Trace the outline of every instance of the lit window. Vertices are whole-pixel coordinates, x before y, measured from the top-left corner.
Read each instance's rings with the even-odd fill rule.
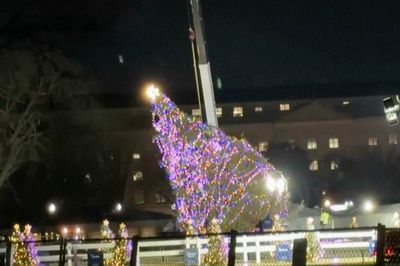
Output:
[[[394,145],[398,144],[398,138],[397,134],[390,134],[389,137],[389,144]]]
[[[334,149],[339,148],[339,142],[338,138],[329,138],[329,148]]]
[[[288,103],[284,103],[286,104],[280,104],[280,111],[289,111],[290,109],[290,104]]]
[[[166,201],[165,197],[164,196],[157,193],[155,195],[156,203],[165,203]]]
[[[243,117],[243,108],[241,107],[234,107],[233,110],[233,117]]]
[[[140,159],[141,157],[142,156],[138,153],[133,153],[132,156],[133,159],[136,160]]]
[[[350,101],[346,100],[345,99],[342,103],[342,105],[349,105],[350,103]]]
[[[256,113],[258,113],[263,111],[263,108],[260,106],[256,106],[258,107],[254,107],[256,108],[254,109]]]
[[[262,141],[264,142],[259,142],[258,148],[260,152],[266,152],[268,149],[268,142],[266,141]]]
[[[143,190],[139,190],[135,192],[134,196],[134,200],[135,204],[144,204],[144,192]]]
[[[195,117],[201,117],[201,110],[199,109],[192,109],[192,116]]]
[[[307,142],[307,149],[311,150],[316,149],[317,149],[317,141],[314,139],[308,139]]]
[[[134,172],[132,177],[133,181],[138,181],[143,180],[143,173],[141,171],[138,171]]]
[[[372,137],[368,139],[368,145],[371,146],[376,146],[378,145],[378,141],[377,137]]]
[[[123,64],[124,63],[124,59],[123,55],[119,54],[118,56],[118,60],[120,64]]]
[[[216,108],[216,113],[217,117],[222,117],[223,112],[222,109],[223,108]]]
[[[317,171],[318,169],[318,162],[317,160],[313,160],[310,164],[309,167],[310,171]]]
[[[335,170],[338,169],[339,166],[337,162],[335,161],[331,161],[331,162],[330,166],[331,170]]]

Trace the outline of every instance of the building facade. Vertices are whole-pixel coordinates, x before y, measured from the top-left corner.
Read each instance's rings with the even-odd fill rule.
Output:
[[[217,105],[217,113],[220,127],[228,134],[240,138],[244,137],[278,168],[288,178],[292,202],[304,201],[309,206],[320,205],[323,191],[333,202],[350,199],[356,201],[362,197],[372,197],[378,200],[395,200],[397,192],[393,188],[400,184],[398,178],[400,171],[397,163],[400,158],[400,126],[389,126],[385,118],[382,103],[383,96],[339,98],[261,102],[226,103]],[[159,165],[161,156],[152,140],[156,132],[152,129],[150,108],[142,108],[106,109],[97,109],[53,115],[57,123],[62,123],[64,128],[69,128],[68,132],[53,130],[54,138],[59,138],[63,151],[60,155],[60,161],[57,176],[66,180],[62,190],[67,191],[70,176],[79,176],[88,188],[86,194],[93,186],[93,195],[110,205],[110,210],[116,200],[122,202],[125,210],[132,210],[136,209],[173,214],[171,207],[173,199],[165,172]],[[66,152],[73,144],[78,147],[78,154],[70,156],[82,157],[82,166],[68,165],[65,161]],[[104,178],[108,185],[103,192],[96,189],[96,177],[106,174]],[[197,116],[201,113],[196,106],[186,105],[179,108],[192,115]],[[91,152],[84,158],[81,143],[90,143],[86,139],[92,140],[93,146],[86,149]],[[68,126],[62,119],[63,115],[68,117]]]
[[[390,126],[385,119],[381,96],[375,97],[339,98],[288,101],[217,104],[217,114],[221,128],[229,135],[245,138],[260,151],[280,170],[288,177],[293,201],[304,201],[309,205],[319,205],[322,192],[336,201],[347,199],[358,200],[362,194],[384,200],[396,197],[387,191],[391,186],[385,186],[379,181],[385,179],[393,184],[397,174],[396,162],[399,155],[400,127]],[[155,133],[146,122],[146,127],[125,133],[132,141],[133,152],[131,176],[126,179],[125,194],[125,205],[157,211],[169,212],[172,201],[165,172],[158,167],[159,153],[152,141],[152,137]],[[198,117],[201,111],[195,106],[181,106],[181,110]],[[356,188],[360,193],[352,195]],[[151,119],[149,113],[146,119]]]

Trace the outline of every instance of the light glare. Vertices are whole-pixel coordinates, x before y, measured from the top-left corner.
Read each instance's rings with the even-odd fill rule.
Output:
[[[284,192],[285,188],[286,187],[284,178],[279,178],[276,182],[276,187],[278,191],[278,193],[282,194]]]
[[[348,205],[346,204],[334,204],[336,205],[331,205],[330,208],[331,210],[336,212],[348,210]]]
[[[364,211],[369,212],[373,211],[375,207],[372,201],[370,200],[366,200],[364,203]]]
[[[122,205],[119,203],[117,203],[115,207],[115,211],[117,212],[121,212],[122,210]]]
[[[147,97],[149,97],[151,101],[154,101],[159,95],[160,97],[160,89],[156,87],[153,84],[151,85],[147,88],[146,93]]]
[[[266,180],[266,186],[268,190],[268,191],[273,192],[274,192],[276,188],[276,184],[275,179],[270,176],[268,176]]]
[[[324,202],[324,206],[326,207],[330,207],[331,205],[331,203],[329,199],[326,199]]]
[[[55,213],[57,209],[55,204],[54,203],[50,203],[48,206],[48,210],[49,214],[54,214]]]

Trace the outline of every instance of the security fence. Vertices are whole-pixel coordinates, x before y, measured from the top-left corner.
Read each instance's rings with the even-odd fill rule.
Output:
[[[352,229],[319,230],[309,231],[262,232],[256,233],[238,233],[233,231],[225,234],[216,234],[189,236],[178,235],[149,238],[132,237],[131,242],[132,248],[125,253],[126,265],[137,266],[176,265],[204,265],[207,260],[209,265],[247,265],[293,265],[297,266],[310,265],[400,265],[400,229],[385,228],[379,224],[377,227],[368,227]],[[70,266],[81,265],[103,265],[103,260],[112,257],[113,249],[119,239],[108,240],[100,239],[61,239],[48,241],[34,241],[41,265],[66,265]],[[14,250],[12,244],[4,240],[0,245],[0,265],[13,265],[13,258]]]

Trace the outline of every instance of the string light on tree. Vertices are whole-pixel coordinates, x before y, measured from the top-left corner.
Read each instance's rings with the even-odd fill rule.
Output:
[[[15,251],[13,257],[13,266],[33,266],[38,265],[39,262],[36,249],[34,245],[35,245],[33,237],[31,231],[31,227],[29,224],[25,226],[24,231],[25,232],[21,232],[19,223],[13,226],[13,231],[11,237],[10,235],[10,240],[12,244]]]
[[[115,245],[113,249],[112,256],[110,259],[105,259],[105,265],[108,266],[118,266],[125,265],[127,254],[129,254],[130,253],[131,245],[130,241],[128,241],[128,231],[125,224],[121,223],[119,226],[119,231],[118,231],[120,240],[119,238],[115,241]],[[109,222],[106,220],[102,222],[104,227]]]
[[[204,256],[202,265],[207,266],[222,266],[227,264],[226,256],[228,252],[228,247],[224,240],[224,235],[216,235],[221,231],[219,226],[220,222],[215,219],[213,219],[209,228],[209,233],[214,234],[209,236],[208,243],[208,248],[207,252]]]
[[[157,133],[154,139],[162,155],[161,166],[166,169],[170,183],[176,197],[175,206],[178,213],[178,221],[184,232],[204,233],[212,229],[207,228],[214,219],[219,222],[219,230],[224,231],[234,229],[246,231],[254,229],[257,223],[270,213],[279,215],[282,220],[287,216],[287,210],[288,192],[286,179],[277,172],[272,165],[267,162],[265,158],[245,140],[229,136],[219,129],[205,124],[180,111],[177,106],[156,87],[150,86],[146,92],[152,103],[153,125]],[[270,175],[279,177],[273,180],[274,188],[270,190],[266,189],[265,185]]]

